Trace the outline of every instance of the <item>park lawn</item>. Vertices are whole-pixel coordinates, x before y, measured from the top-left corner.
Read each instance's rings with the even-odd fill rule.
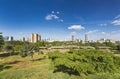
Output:
[[[116,56],[120,57],[120,54],[113,54]]]
[[[120,79],[120,74],[117,73],[113,74],[106,73],[96,74],[92,75],[84,76],[84,78],[81,77],[76,75],[68,75],[67,73],[59,72],[53,73],[53,70],[51,66],[51,62],[47,57],[47,55],[41,55],[35,54],[33,60],[31,57],[21,58],[19,55],[7,56],[3,58],[4,57],[0,57],[0,79]]]
[[[47,55],[39,55],[35,54],[33,59],[30,57],[22,58],[18,55],[10,56],[3,58],[0,59],[0,65],[4,67],[1,67],[0,75],[0,79],[80,79],[80,76],[70,76],[66,73],[59,72],[57,73],[53,73],[53,71],[51,67],[50,68],[51,64],[50,60],[46,57],[45,56]]]

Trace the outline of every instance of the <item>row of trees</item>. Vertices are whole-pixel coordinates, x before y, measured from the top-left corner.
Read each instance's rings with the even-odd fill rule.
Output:
[[[0,33],[0,51],[5,52],[10,54],[10,56],[14,54],[16,52],[22,57],[30,56],[33,57],[34,52],[39,50],[38,44],[33,44],[28,42],[16,41],[6,41],[5,43],[2,35],[2,33]]]
[[[99,46],[106,46],[111,47],[111,50],[116,50],[118,45],[115,43],[107,42],[101,43],[97,42],[93,43],[89,43],[75,42],[62,42],[58,41],[50,42],[51,43],[47,42],[42,41],[42,42],[35,43],[39,46],[44,46],[48,47],[53,46],[65,46],[70,45],[83,46],[92,46],[96,48]],[[119,43],[119,45],[120,45],[120,44]]]
[[[49,53],[48,55],[50,59],[51,59],[54,66],[54,71],[57,72],[55,71],[60,71],[65,72],[71,74],[78,74],[76,75],[86,74],[84,75],[96,73],[105,72],[113,73],[119,71],[118,69],[120,68],[120,57],[115,57],[112,53],[108,52],[98,51],[100,50],[83,49],[84,50],[72,50],[68,52],[64,53],[61,53],[57,51],[52,53]]]

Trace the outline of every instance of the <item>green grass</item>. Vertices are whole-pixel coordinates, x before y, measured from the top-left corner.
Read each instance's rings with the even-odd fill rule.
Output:
[[[120,54],[114,54],[115,56],[119,56],[120,58]]]
[[[39,55],[35,54],[34,57],[34,61],[32,61],[31,57],[23,58],[22,59],[19,55],[9,56],[8,56],[4,58],[0,58],[0,79],[120,79],[120,74],[112,74],[104,73],[92,75],[84,76],[84,78],[83,78],[79,76],[73,75],[69,75],[66,73],[61,72],[53,73],[53,71],[51,67],[51,62],[48,58],[44,58],[45,55]]]

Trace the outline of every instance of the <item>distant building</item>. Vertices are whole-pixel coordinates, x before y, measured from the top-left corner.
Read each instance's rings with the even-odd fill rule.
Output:
[[[88,41],[88,34],[85,34],[85,43],[89,42]]]
[[[116,43],[116,41],[112,39],[110,39],[111,44],[112,43]]]
[[[93,43],[97,42],[94,40],[89,41],[92,43]]]
[[[74,41],[74,35],[71,35],[72,41]]]
[[[10,36],[9,39],[9,41],[13,41],[14,40],[13,36]]]
[[[41,36],[38,34],[32,33],[31,36],[31,43],[35,43],[41,40]]]
[[[112,39],[106,39],[105,42],[117,43],[116,42],[116,41]]]
[[[26,38],[25,41],[27,42],[31,42],[31,39],[30,38]]]
[[[23,43],[24,42],[26,41],[24,36],[22,39]]]
[[[4,39],[4,41],[13,41],[14,40],[13,36],[5,36]]]
[[[9,36],[5,36],[4,39],[4,41],[9,41]]]
[[[80,42],[80,39],[75,39],[75,42]]]
[[[105,42],[105,39],[103,38],[99,40],[96,42],[103,43]]]

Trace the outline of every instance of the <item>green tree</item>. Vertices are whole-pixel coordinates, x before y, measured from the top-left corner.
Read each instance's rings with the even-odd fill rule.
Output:
[[[107,44],[105,45],[111,47],[112,50],[116,50],[117,49],[117,45],[114,43],[110,42],[106,42],[103,44]]]
[[[22,45],[15,45],[14,47],[14,51],[19,52],[20,52],[20,51],[22,47]]]
[[[117,49],[120,53],[120,44],[118,46],[117,44]]]
[[[54,71],[61,71],[66,72],[70,74],[79,74],[77,75],[86,74],[96,73],[107,72],[112,73],[116,72],[119,66],[120,62],[117,61],[120,61],[116,59],[120,59],[120,57],[116,58],[113,54],[109,52],[105,52],[97,50],[89,49],[83,49],[81,50],[72,50],[68,52],[64,53],[57,52],[49,53],[48,55],[51,60],[52,60],[54,67]]]
[[[0,32],[0,51],[1,51],[4,44],[4,40],[2,34],[2,32]]]
[[[26,44],[28,45],[24,45],[21,50],[20,52],[20,56],[23,57],[31,56],[32,60],[33,58],[34,53],[37,48],[37,46],[33,44]]]
[[[5,44],[4,49],[8,54],[9,52],[11,57],[12,53],[14,53],[14,50],[12,45],[6,45]]]

